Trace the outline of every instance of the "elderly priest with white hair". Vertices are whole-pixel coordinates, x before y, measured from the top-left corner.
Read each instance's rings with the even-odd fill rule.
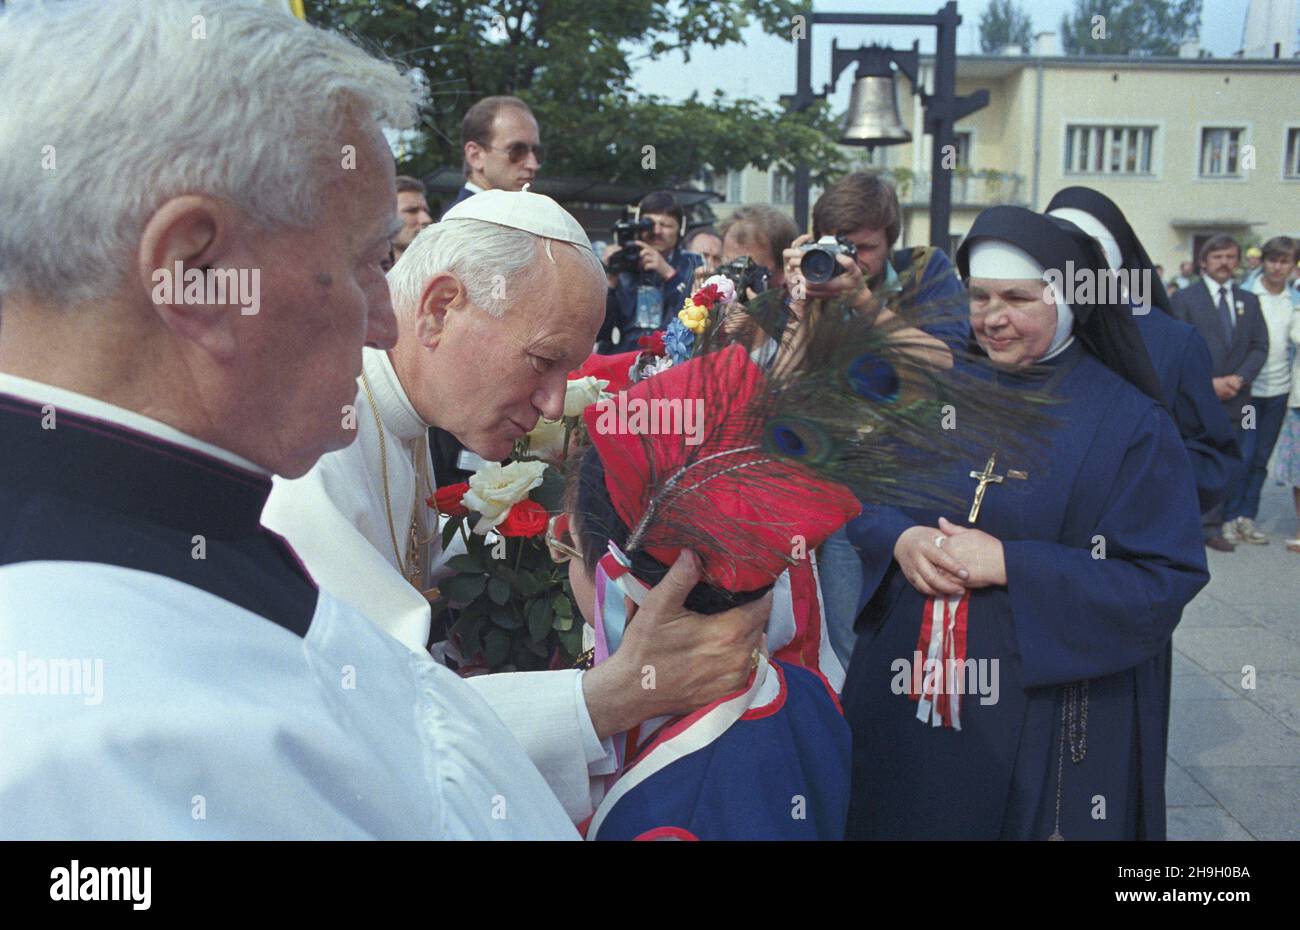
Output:
[[[358,442],[323,458],[304,478],[277,482],[262,519],[288,539],[317,580],[419,654],[430,636],[430,606],[423,593],[437,580],[440,557],[436,516],[424,502],[433,492],[427,434],[430,426],[442,427],[486,460],[502,460],[542,416],[556,420],[563,414],[568,373],[587,358],[604,313],[605,276],[578,221],[548,197],[493,189],[461,202],[417,237],[388,276],[398,323],[396,347],[366,349],[355,402]],[[681,602],[698,578],[682,563],[655,590],[654,599],[641,609],[616,657],[592,669],[502,673],[468,679],[518,738],[575,823],[589,815],[616,763],[612,738],[654,716],[692,711],[743,687],[768,614],[768,599],[707,618],[685,611]],[[645,667],[656,668],[656,688],[640,686]]]
[[[296,477],[355,438],[343,415],[354,400],[363,347],[391,348],[397,331],[382,270],[394,228],[394,167],[381,128],[410,126],[419,98],[412,82],[342,39],[257,3],[216,0],[70,0],[8,7],[0,15],[0,200],[8,207],[0,241],[0,837],[58,839],[445,838],[577,838],[570,819],[509,731],[472,688],[430,658],[413,653],[354,609],[319,588],[286,543],[259,523],[273,475]],[[259,310],[213,299],[213,278],[242,270],[260,278]],[[198,285],[156,289],[179,264]],[[49,62],[76,62],[50,81]]]

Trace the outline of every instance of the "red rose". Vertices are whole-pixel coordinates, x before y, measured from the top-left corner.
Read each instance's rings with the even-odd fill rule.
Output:
[[[463,482],[435,489],[434,495],[426,500],[427,505],[435,509],[441,514],[451,517],[464,517],[469,515],[469,510],[462,505],[462,497],[469,489],[468,483]]]
[[[506,518],[496,527],[496,531],[505,537],[529,537],[536,536],[544,532],[549,521],[549,514],[543,506],[532,500],[526,499],[513,505]]]
[[[645,352],[647,352],[657,357],[662,357],[666,354],[666,350],[664,346],[664,333],[661,329],[643,336],[638,339],[638,347]]]

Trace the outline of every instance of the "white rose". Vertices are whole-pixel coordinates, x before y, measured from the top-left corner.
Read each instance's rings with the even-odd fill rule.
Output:
[[[474,532],[483,535],[503,521],[514,504],[525,499],[530,491],[542,484],[542,476],[548,466],[543,462],[521,461],[502,466],[497,463],[487,463],[468,479],[469,489],[463,496],[462,502],[467,508],[480,514],[481,518],[474,527]]]
[[[720,297],[722,303],[731,303],[736,297],[736,292],[734,284],[731,279],[723,275],[714,275],[707,278],[703,283],[702,287],[706,287],[711,284],[716,285],[719,293]]]
[[[608,385],[609,381],[589,376],[568,381],[564,406],[564,417],[575,417],[581,415],[585,408],[606,396],[604,390]]]
[[[537,424],[526,436],[528,444],[528,454],[533,455],[547,461],[556,461],[562,456],[565,430],[563,420],[551,421],[541,417]]]

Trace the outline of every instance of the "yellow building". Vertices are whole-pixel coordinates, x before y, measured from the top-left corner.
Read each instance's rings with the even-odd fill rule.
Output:
[[[1300,60],[1049,56],[1012,54],[959,57],[957,94],[988,89],[990,105],[957,123],[951,228],[953,250],[980,210],[995,203],[1013,203],[1041,210],[1059,188],[1077,184],[1095,188],[1119,203],[1154,259],[1170,277],[1208,235],[1222,231],[1247,240],[1300,231]],[[893,179],[905,211],[901,245],[927,243],[931,138],[922,134],[920,100],[900,78],[897,95],[902,120],[914,136],[911,143],[854,154]],[[741,203],[766,202],[788,207],[792,200],[792,183],[785,175],[748,169],[713,184],[726,200],[714,208],[722,216]],[[932,64],[923,60],[920,82],[929,83]]]

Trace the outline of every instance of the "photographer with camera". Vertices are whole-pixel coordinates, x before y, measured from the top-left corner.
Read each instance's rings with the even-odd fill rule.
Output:
[[[940,249],[924,246],[889,251],[901,231],[901,213],[896,193],[890,185],[875,175],[854,171],[832,184],[818,199],[813,209],[813,234],[800,236],[784,251],[783,262],[792,315],[799,320],[807,299],[839,299],[861,309],[868,306],[871,294],[899,287],[900,274],[911,273],[920,284],[910,304],[915,313],[911,320],[921,330],[953,348],[965,347],[970,338],[964,291],[949,257]]]
[[[669,191],[657,191],[644,197],[638,208],[638,220],[618,222],[614,227],[615,244],[608,247],[604,255],[609,281],[605,321],[597,337],[597,352],[611,354],[634,348],[639,337],[664,327],[680,309],[694,284],[695,269],[703,265],[702,257],[683,249],[680,240],[685,221],[684,211]]]
[[[949,348],[963,348],[970,339],[965,292],[950,260],[941,250],[925,246],[889,252],[900,231],[900,209],[894,189],[877,177],[859,171],[843,177],[824,192],[813,208],[813,235],[800,235],[782,255],[793,331],[791,342],[798,345],[807,299],[845,300],[859,313],[874,313],[878,324],[894,316],[871,298],[901,286],[900,275],[911,273],[918,284],[907,302],[908,318],[915,326],[898,332],[934,337],[930,346],[912,339],[918,350],[933,357],[936,365],[945,368],[953,363]],[[847,666],[856,637],[853,630],[865,583],[862,561],[843,529],[825,541],[818,552],[828,637],[838,658]]]

